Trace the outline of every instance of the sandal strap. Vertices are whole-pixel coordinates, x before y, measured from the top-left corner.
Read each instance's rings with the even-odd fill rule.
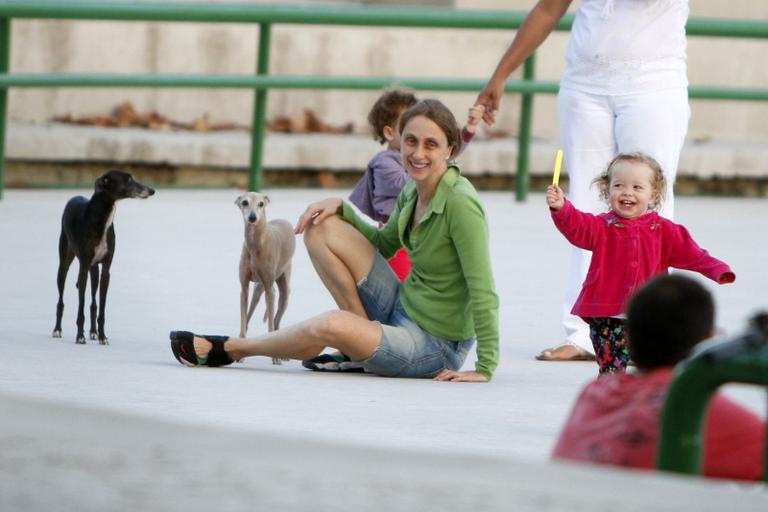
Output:
[[[229,338],[228,336],[212,335],[199,335],[212,343],[212,347],[204,364],[207,366],[214,367],[230,365],[235,361],[227,354],[224,348],[224,344]]]
[[[206,366],[213,367],[224,366],[234,363],[233,359],[228,355],[224,349],[224,344],[229,338],[228,336],[208,335],[197,335],[188,331],[174,331],[170,332],[171,346],[173,352],[178,361],[189,366]],[[194,349],[194,336],[200,336],[210,342],[212,346],[208,355],[204,360],[196,356]]]

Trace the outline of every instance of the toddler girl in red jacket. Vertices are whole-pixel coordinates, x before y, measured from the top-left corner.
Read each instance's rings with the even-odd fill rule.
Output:
[[[652,158],[642,153],[630,153],[616,155],[604,172],[593,181],[610,207],[610,212],[594,215],[577,210],[565,197],[558,185],[549,185],[546,198],[555,225],[573,245],[592,252],[590,266],[580,294],[571,312],[585,320],[590,325],[590,337],[594,347],[600,374],[624,371],[630,358],[624,335],[624,314],[628,300],[643,283],[655,275],[667,272],[670,267],[695,271],[721,284],[734,282],[736,276],[727,264],[709,255],[707,251],[698,246],[684,227],[658,215],[657,211],[665,194],[666,182],[660,165]]]

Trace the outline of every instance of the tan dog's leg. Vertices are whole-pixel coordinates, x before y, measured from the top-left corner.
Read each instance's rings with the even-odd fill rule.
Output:
[[[241,258],[239,277],[241,286],[240,303],[240,315],[241,319],[240,326],[240,337],[246,337],[249,316],[247,313],[248,295],[248,290],[250,283],[250,274],[247,268],[247,260],[245,261]],[[246,257],[245,253],[242,257]]]
[[[247,318],[247,325],[250,321],[256,308],[259,301],[264,290],[263,285],[259,282],[255,282],[253,288],[253,292],[250,305],[248,309]]]
[[[275,322],[274,299],[275,299],[274,284],[270,282],[270,286],[265,287],[264,291],[266,306],[265,318],[267,322],[268,332],[273,332],[275,329]],[[283,361],[279,358],[273,357],[271,362],[276,365],[281,365]]]
[[[276,282],[278,289],[279,296],[278,299],[278,307],[275,319],[275,330],[279,329],[280,323],[287,307],[288,300],[290,293],[289,285],[291,272],[291,264],[289,263],[286,267],[284,273],[277,278]]]

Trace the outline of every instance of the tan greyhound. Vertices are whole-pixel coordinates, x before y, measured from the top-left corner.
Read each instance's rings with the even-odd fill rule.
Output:
[[[292,258],[295,251],[295,237],[292,226],[287,220],[277,219],[267,222],[265,212],[269,199],[265,194],[249,192],[238,197],[235,202],[242,212],[245,226],[244,241],[239,268],[239,277],[241,285],[240,308],[241,318],[240,337],[246,337],[248,324],[263,292],[266,298],[266,309],[264,320],[267,324],[269,332],[279,329],[281,319],[286,309],[289,295],[289,285]],[[274,309],[275,283],[279,291],[277,313]],[[250,282],[254,282],[253,295],[248,308],[248,296]],[[273,364],[281,364],[279,359],[273,357]]]

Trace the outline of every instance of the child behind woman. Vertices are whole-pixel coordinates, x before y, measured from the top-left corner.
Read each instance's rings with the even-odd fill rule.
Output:
[[[658,274],[665,273],[671,267],[695,271],[721,284],[734,282],[736,276],[727,264],[711,256],[694,241],[685,227],[659,216],[657,212],[666,189],[666,182],[661,168],[653,158],[641,153],[619,154],[612,160],[605,171],[593,181],[599,186],[602,198],[606,200],[610,208],[608,213],[593,215],[579,211],[565,198],[562,190],[554,184],[547,188],[547,203],[556,226],[573,245],[592,252],[591,263],[580,294],[571,312],[585,320],[590,326],[590,336],[595,352],[600,374],[624,371],[630,358],[624,331],[624,315],[628,299],[645,281]]]
[[[368,115],[368,121],[373,131],[374,139],[381,144],[386,144],[386,149],[379,152],[369,161],[366,171],[351,193],[349,199],[360,211],[374,220],[381,226],[386,223],[395,206],[398,195],[409,178],[404,166],[400,152],[400,136],[398,125],[401,114],[417,102],[417,98],[409,91],[397,88],[393,88],[384,92],[374,104]],[[475,106],[470,109],[467,123],[461,132],[463,149],[473,137],[484,112],[483,106]],[[402,248],[388,261],[398,277],[402,281],[408,276],[411,266],[406,250]]]

